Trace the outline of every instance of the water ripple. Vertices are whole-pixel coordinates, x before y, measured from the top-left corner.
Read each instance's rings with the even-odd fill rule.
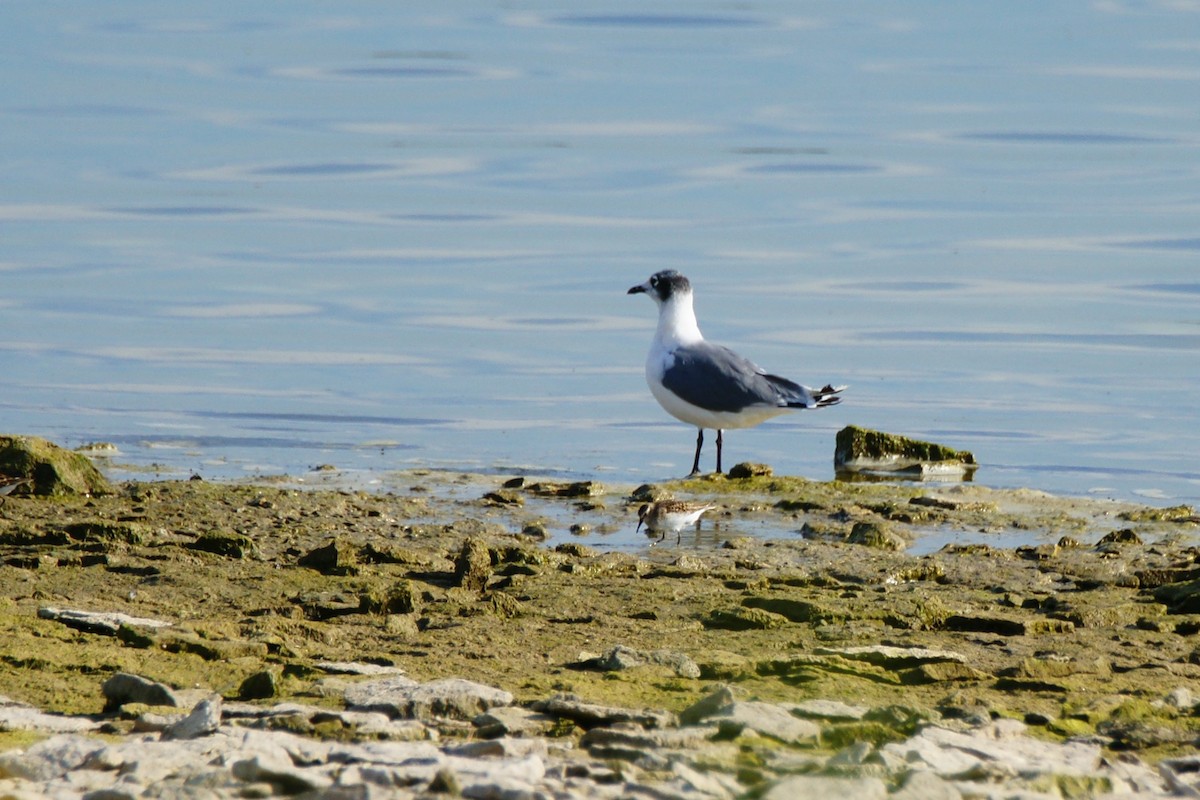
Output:
[[[1177,143],[1175,139],[1142,135],[1116,134],[1096,132],[1013,131],[980,131],[960,133],[952,137],[960,140],[1025,144],[1107,145],[1150,144],[1164,144]]]
[[[747,17],[683,14],[655,14],[614,13],[610,14],[569,14],[549,18],[550,23],[573,26],[604,27],[661,28],[729,28],[764,27],[769,24],[761,19]]]

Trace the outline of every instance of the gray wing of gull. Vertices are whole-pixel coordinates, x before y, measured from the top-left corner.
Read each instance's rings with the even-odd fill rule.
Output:
[[[725,347],[705,342],[678,348],[673,352],[673,360],[663,373],[663,383],[666,388],[693,405],[713,412],[737,412],[753,406],[802,407],[809,405],[813,397],[801,386],[778,376],[768,375],[750,361]]]

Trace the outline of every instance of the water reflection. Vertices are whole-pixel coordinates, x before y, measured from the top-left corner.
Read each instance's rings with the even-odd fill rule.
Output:
[[[763,27],[767,25],[766,21],[757,18],[711,15],[612,13],[614,14],[585,14],[563,15],[547,18],[547,21],[553,24],[595,27],[670,28],[682,29]]]

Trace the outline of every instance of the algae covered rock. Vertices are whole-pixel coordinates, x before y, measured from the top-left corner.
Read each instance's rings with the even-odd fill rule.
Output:
[[[909,477],[953,479],[960,478],[969,479],[978,465],[970,452],[957,450],[938,444],[848,425],[837,434],[834,461],[838,473],[867,474],[884,474]]]
[[[0,475],[29,478],[33,480],[33,493],[41,495],[64,495],[69,494],[102,495],[113,493],[111,485],[85,456],[65,449],[39,437],[0,435]]]

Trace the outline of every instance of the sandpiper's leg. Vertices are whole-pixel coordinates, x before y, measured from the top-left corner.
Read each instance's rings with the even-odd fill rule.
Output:
[[[694,476],[700,473],[699,463],[703,441],[703,430],[701,427],[698,432],[696,447],[693,465],[690,475]]]
[[[723,434],[722,430],[718,428],[716,439],[716,474],[722,474],[722,456]]]

